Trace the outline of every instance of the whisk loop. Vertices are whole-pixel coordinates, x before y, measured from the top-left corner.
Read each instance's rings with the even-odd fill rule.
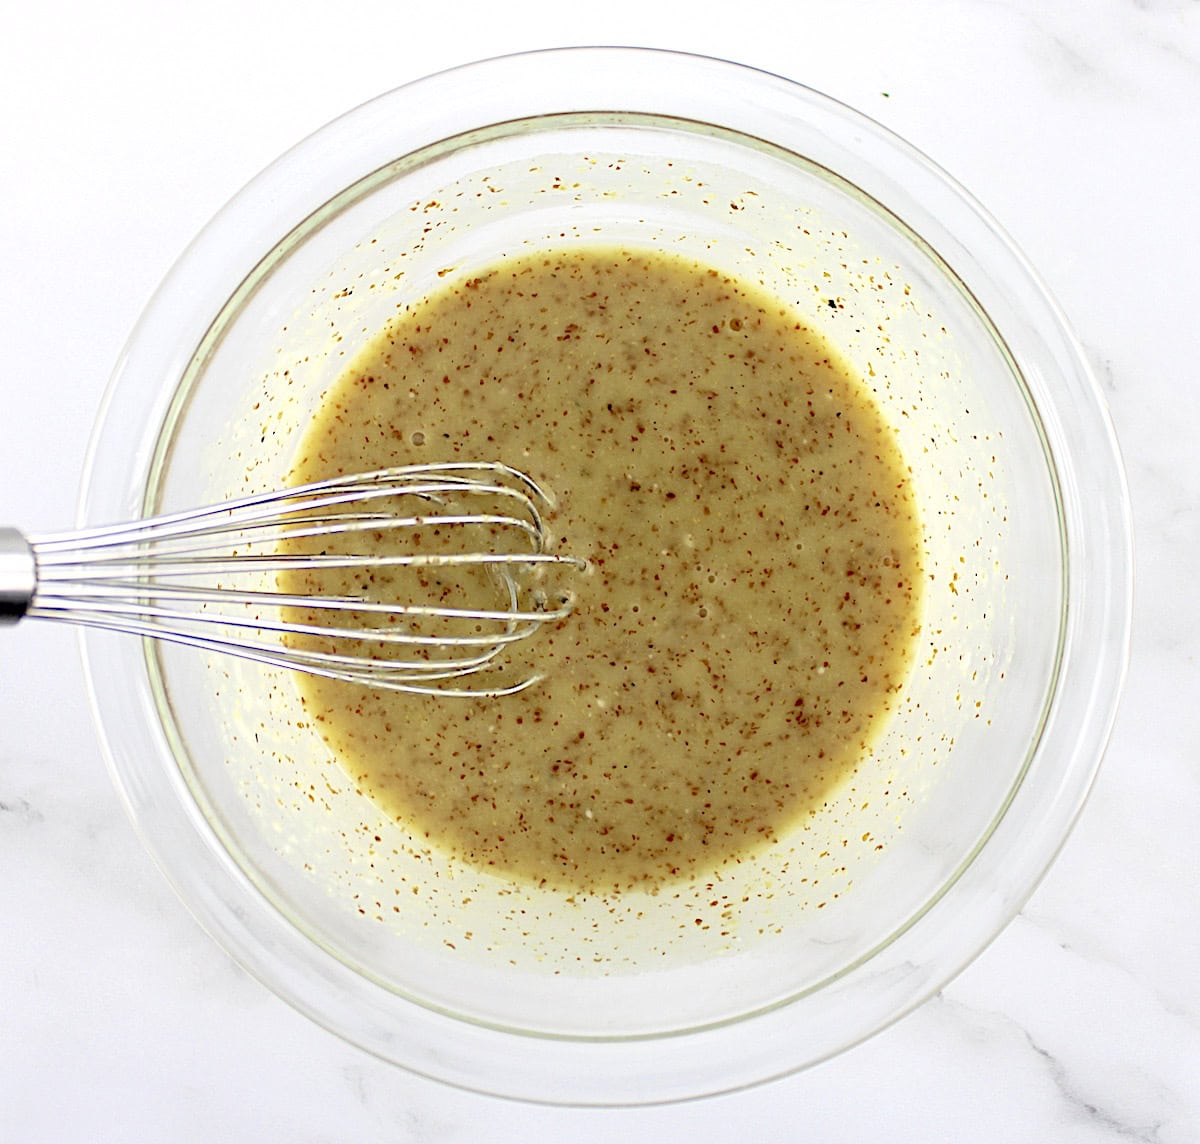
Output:
[[[584,560],[547,551],[546,493],[526,474],[499,462],[413,465],[330,479],[135,522],[29,538],[12,529],[0,529],[0,622],[30,615],[158,639],[357,684],[425,694],[493,697],[522,690],[540,678],[535,673],[513,682],[460,682],[483,671],[501,672],[505,650],[571,613],[573,595],[556,585],[540,586],[549,568],[584,569]]]

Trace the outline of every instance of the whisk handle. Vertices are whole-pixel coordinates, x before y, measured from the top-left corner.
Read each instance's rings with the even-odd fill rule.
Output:
[[[0,527],[0,625],[13,624],[24,615],[32,601],[37,579],[36,564],[32,548],[22,533],[12,528]]]

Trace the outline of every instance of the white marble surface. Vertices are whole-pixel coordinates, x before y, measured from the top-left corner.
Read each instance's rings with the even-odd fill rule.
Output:
[[[391,1069],[308,1023],[243,974],[196,926],[144,853],[106,778],[70,632],[32,624],[0,635],[0,1141],[366,1141],[693,1140],[1186,1142],[1200,1140],[1200,625],[1191,561],[1200,557],[1200,210],[1200,4],[1196,0],[752,1],[657,6],[644,0],[471,5],[295,0],[215,0],[199,5],[5,1],[0,7],[0,394],[0,520],[44,528],[70,523],[89,428],[109,371],[146,297],[189,238],[240,185],[285,147],[342,110],[413,76],[482,55],[573,42],[634,42],[728,56],[792,76],[849,102],[909,138],[969,186],[1023,246],[1063,304],[1104,381],[1127,459],[1136,515],[1139,578],[1131,675],[1112,746],[1085,814],[1057,864],[1018,920],[944,993],[871,1042],[807,1073],[753,1092],[677,1107],[607,1113],[533,1108],[458,1093]]]

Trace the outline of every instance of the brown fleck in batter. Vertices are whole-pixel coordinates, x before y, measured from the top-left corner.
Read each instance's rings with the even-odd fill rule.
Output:
[[[423,698],[301,677],[305,705],[350,776],[413,833],[501,876],[601,892],[706,873],[768,845],[817,809],[877,736],[905,679],[920,621],[921,535],[905,466],[870,393],[823,338],[761,288],[662,252],[608,248],[569,249],[508,259],[471,278],[450,278],[425,300],[402,313],[362,352],[326,397],[305,439],[293,480],[422,461],[503,459],[553,490],[555,545],[591,561],[592,573],[573,582],[577,608],[568,621],[521,648],[547,676],[531,690],[499,699]]]

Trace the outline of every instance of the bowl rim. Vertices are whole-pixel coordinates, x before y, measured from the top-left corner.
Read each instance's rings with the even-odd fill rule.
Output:
[[[1030,374],[1061,487],[1066,545],[1066,622],[1057,696],[1030,767],[1053,765],[1054,783],[1036,793],[1023,781],[978,852],[1006,854],[1001,873],[970,860],[915,922],[816,997],[803,996],[743,1020],[664,1036],[612,1040],[546,1037],[479,1026],[407,1002],[403,1028],[381,1016],[353,970],[326,954],[281,918],[219,844],[185,812],[192,796],[174,769],[144,761],[173,758],[151,695],[122,683],[113,661],[130,655],[107,633],[80,632],[88,692],[112,778],[143,841],[198,921],[242,966],[295,1008],[351,1042],[416,1072],[470,1090],[554,1104],[635,1106],[742,1089],[813,1065],[870,1037],[940,990],[993,940],[1021,908],[1056,858],[1086,800],[1112,727],[1128,659],[1132,606],[1132,532],[1129,499],[1116,439],[1099,386],[1059,307],[1015,245],[973,197],[920,152],[868,117],[795,81],[728,61],[647,47],[573,47],[501,56],[447,69],[392,90],[339,117],[290,149],[242,189],[187,248],[147,306],[112,375],[89,446],[79,504],[80,522],[142,512],[137,494],[173,389],[160,380],[183,378],[198,343],[194,332],[179,329],[178,313],[215,298],[214,316],[267,251],[347,185],[346,166],[352,159],[360,178],[399,157],[482,124],[479,108],[492,106],[497,123],[525,106],[530,117],[545,100],[595,103],[558,110],[616,110],[603,100],[692,106],[691,116],[723,124],[766,117],[779,132],[793,115],[858,148],[836,173],[888,207],[897,194],[914,205],[900,216],[960,274],[994,288],[995,300],[1016,299],[1045,357]],[[838,1007],[852,993],[859,1013],[850,1028]],[[147,410],[148,378],[160,379]],[[887,157],[882,171],[867,155]]]

